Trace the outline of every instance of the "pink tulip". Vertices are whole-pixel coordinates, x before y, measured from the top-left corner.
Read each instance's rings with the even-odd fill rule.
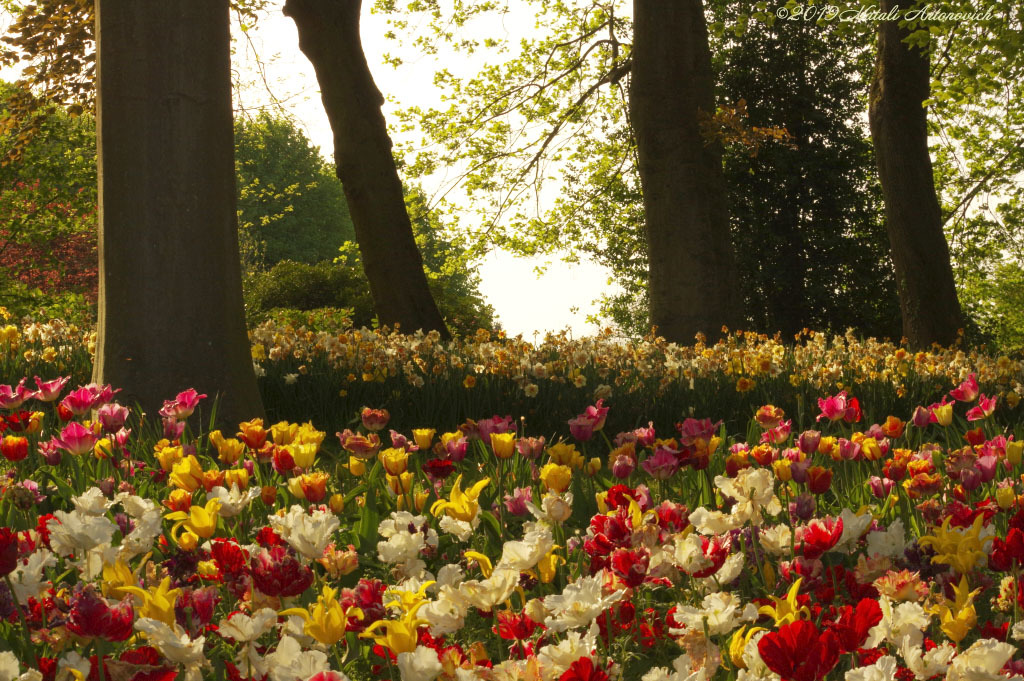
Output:
[[[997,400],[996,396],[988,397],[981,393],[978,405],[967,412],[966,417],[969,422],[982,420],[988,417],[994,412]]]
[[[80,455],[89,452],[97,441],[97,439],[93,432],[80,423],[74,421],[67,424],[63,429],[60,435],[56,440],[58,446],[73,455]]]
[[[43,381],[36,375],[34,379],[38,389],[35,395],[35,399],[44,402],[50,402],[56,399],[69,381],[71,377],[60,377],[47,381]]]
[[[4,385],[0,385],[0,408],[9,409],[17,409],[26,401],[34,396],[34,392],[24,387],[27,379],[23,378],[16,386]]]
[[[961,383],[959,387],[950,391],[949,395],[958,401],[967,402],[971,402],[979,395],[979,385],[977,382],[975,373],[971,373],[966,380]]]
[[[841,391],[837,395],[826,398],[818,398],[818,405],[821,411],[816,420],[828,419],[831,423],[845,418],[847,414],[848,403],[846,391]]]

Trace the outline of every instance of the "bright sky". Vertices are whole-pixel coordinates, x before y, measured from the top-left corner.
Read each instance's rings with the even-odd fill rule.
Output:
[[[546,263],[543,259],[517,258],[500,251],[491,253],[480,265],[481,291],[495,310],[502,325],[511,335],[522,334],[529,339],[537,332],[556,331],[569,328],[575,336],[593,333],[597,327],[586,322],[586,317],[597,310],[595,302],[602,294],[613,290],[608,284],[609,271],[591,262],[569,265],[557,261],[539,278],[533,268]],[[236,41],[234,62],[243,82],[250,83],[240,95],[242,107],[258,107],[270,100],[268,91],[278,98],[329,160],[333,153],[331,131],[321,102],[313,68],[299,50],[296,30],[293,22],[281,13],[281,1],[250,32],[248,42],[244,36]],[[452,55],[440,54],[437,60],[398,50],[394,42],[383,38],[387,28],[384,18],[369,13],[370,0],[364,0],[361,32],[364,51],[378,87],[386,97],[404,106],[417,105],[425,107],[439,102],[438,94],[432,85],[434,71],[440,63],[452,69]],[[532,15],[514,15],[494,24],[493,31],[529,31],[533,24]],[[401,54],[405,63],[397,69],[383,63],[384,53]],[[458,60],[463,69],[475,67],[460,54]],[[390,102],[385,108],[385,116],[395,109]],[[431,192],[436,188],[425,182],[425,188]]]

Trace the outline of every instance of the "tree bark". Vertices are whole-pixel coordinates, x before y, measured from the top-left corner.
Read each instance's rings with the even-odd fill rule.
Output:
[[[392,154],[392,144],[381,109],[384,99],[374,82],[362,49],[359,31],[361,0],[287,0],[283,12],[293,19],[298,30],[300,48],[313,65],[334,137],[336,170],[345,194],[378,318],[385,325],[399,324],[404,331],[436,330],[448,338],[448,331],[429,289],[405,204],[403,189]]]
[[[638,150],[638,165],[644,201],[649,258],[649,293],[651,322],[667,340],[689,344],[698,332],[717,338],[723,325],[735,326],[741,320],[741,305],[736,284],[720,146],[705,140],[700,128],[701,116],[715,114],[714,81],[702,0],[634,0],[634,37],[630,91],[630,113]]]
[[[97,132],[99,192],[99,274],[98,333],[94,380],[125,389],[121,397],[128,403],[137,401],[153,418],[164,400],[191,386],[218,399],[218,422],[231,425],[263,414],[245,327],[238,252],[230,70],[229,0],[98,0],[96,19],[98,74]]]
[[[934,179],[928,144],[926,100],[930,90],[930,51],[909,46],[904,40],[910,32],[895,20],[879,23],[877,56],[869,103],[869,120],[885,205],[885,214],[903,321],[903,333],[912,347],[925,347],[934,342],[949,344],[956,340],[962,321]],[[881,11],[890,12],[896,0],[881,0]]]

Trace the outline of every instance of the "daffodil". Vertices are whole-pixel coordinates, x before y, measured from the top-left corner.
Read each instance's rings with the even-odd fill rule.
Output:
[[[950,565],[957,573],[962,575],[970,572],[984,555],[983,543],[990,538],[981,539],[980,535],[983,528],[984,514],[979,514],[970,528],[962,531],[956,528],[950,528],[951,517],[947,517],[941,526],[936,528],[933,535],[926,535],[918,538],[918,544],[922,546],[931,546],[937,554],[931,558],[933,563]]]
[[[120,586],[121,591],[137,596],[144,602],[137,610],[138,618],[150,618],[163,622],[169,626],[173,626],[175,622],[175,603],[182,589],[170,589],[170,577],[165,577],[158,586],[145,590],[136,586]]]
[[[462,475],[460,474],[457,478],[451,491],[449,500],[440,499],[431,506],[431,513],[436,516],[440,515],[442,512],[446,513],[449,517],[469,523],[475,519],[479,510],[479,496],[482,491],[490,482],[490,478],[485,478],[475,483],[469,490],[463,491],[461,487]]]
[[[810,611],[808,607],[799,605],[797,596],[803,578],[798,578],[792,585],[784,598],[771,597],[773,604],[762,606],[758,609],[758,614],[772,616],[776,627],[780,627],[800,619],[810,619]]]
[[[180,543],[177,531],[182,527],[189,533],[195,536],[208,539],[214,534],[218,523],[221,504],[220,499],[214,498],[207,501],[205,506],[192,505],[187,513],[183,511],[178,511],[168,514],[164,519],[176,521],[170,534]]]
[[[305,620],[304,633],[325,645],[333,645],[345,637],[349,618],[363,619],[363,613],[358,607],[350,606],[345,609],[336,598],[337,590],[325,586],[316,603],[309,608],[292,608],[282,611],[278,614],[282,616],[298,615]]]
[[[431,580],[423,583],[416,591],[397,589],[388,590],[387,594],[394,599],[385,604],[386,607],[399,607],[405,613],[409,612],[423,603],[427,603],[426,590],[437,582]]]
[[[371,624],[359,637],[366,638],[371,638],[379,645],[386,647],[396,654],[414,652],[418,639],[418,626],[429,624],[427,620],[416,617],[416,613],[427,601],[423,601],[415,605],[398,620],[379,620]],[[380,629],[384,629],[384,633],[377,633]]]

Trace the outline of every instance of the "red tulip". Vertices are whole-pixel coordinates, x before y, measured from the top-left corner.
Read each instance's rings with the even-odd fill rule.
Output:
[[[833,631],[819,632],[815,625],[805,620],[797,620],[773,632],[765,635],[758,641],[758,650],[767,667],[782,677],[783,681],[822,681],[837,663],[840,652],[840,644],[838,638]]]

